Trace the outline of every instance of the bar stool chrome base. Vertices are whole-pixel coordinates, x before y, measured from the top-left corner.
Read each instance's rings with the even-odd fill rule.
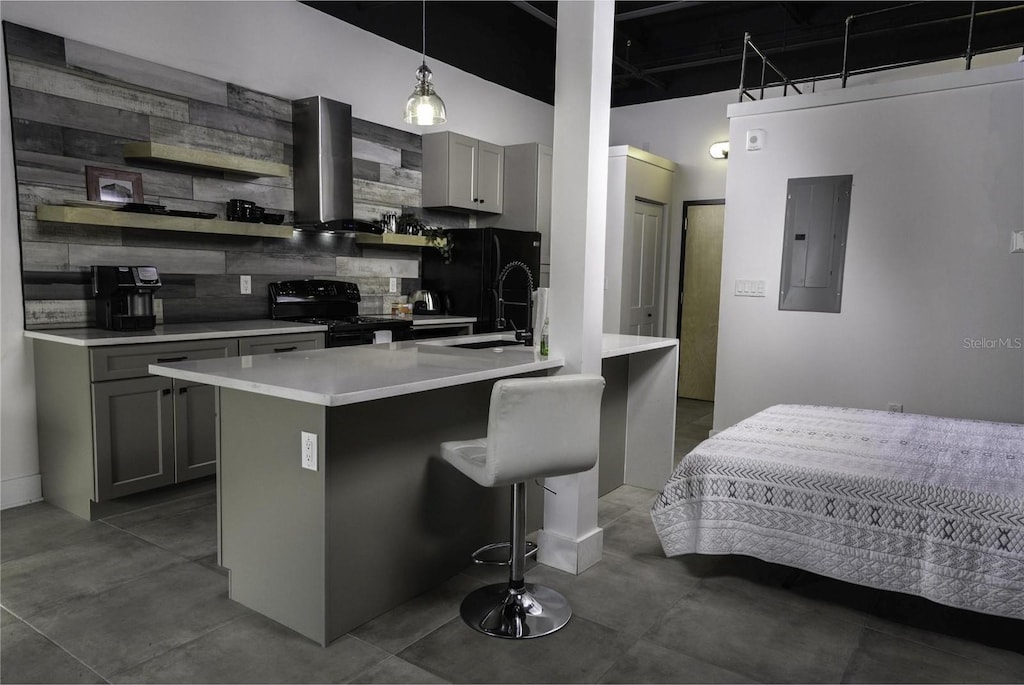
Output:
[[[506,583],[485,586],[474,591],[463,600],[460,612],[465,623],[474,629],[490,636],[513,639],[524,639],[544,636],[561,629],[571,619],[572,611],[566,598],[558,592],[545,586],[525,582],[521,589],[515,589]]]

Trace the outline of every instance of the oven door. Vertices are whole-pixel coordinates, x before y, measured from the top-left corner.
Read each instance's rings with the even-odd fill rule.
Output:
[[[374,342],[373,330],[355,330],[343,331],[332,331],[327,334],[327,347],[331,348],[369,344]]]

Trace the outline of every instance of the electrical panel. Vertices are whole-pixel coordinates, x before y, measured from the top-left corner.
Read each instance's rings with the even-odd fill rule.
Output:
[[[843,277],[853,175],[788,179],[787,198],[779,305],[780,310],[838,313],[841,309]]]

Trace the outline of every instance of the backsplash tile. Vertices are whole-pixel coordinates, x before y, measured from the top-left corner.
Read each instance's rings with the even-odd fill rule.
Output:
[[[222,219],[229,198],[250,199],[292,222],[294,197],[291,178],[259,178],[123,158],[123,145],[128,142],[161,142],[288,164],[292,161],[291,106],[290,100],[5,22],[18,193],[27,327],[90,325],[93,315],[89,270],[92,264],[152,264],[159,268],[164,286],[155,295],[160,320],[168,323],[269,317],[267,286],[272,281],[302,278],[336,278],[357,282],[364,293],[359,312],[366,314],[390,313],[391,302],[406,301],[408,293],[420,288],[418,250],[363,249],[352,236],[299,232],[285,239],[120,228],[36,221],[35,205],[86,199],[84,166],[99,166],[142,173],[145,199],[174,209],[216,213]],[[421,209],[422,143],[418,135],[354,117],[353,126],[355,219],[376,220],[384,213],[417,213],[428,224],[463,228],[473,221],[463,213]],[[238,275],[252,277],[253,295],[239,295]],[[394,278],[399,292],[389,292]]]

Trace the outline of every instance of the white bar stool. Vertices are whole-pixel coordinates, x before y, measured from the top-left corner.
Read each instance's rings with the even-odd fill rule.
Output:
[[[605,381],[600,375],[577,374],[538,378],[502,379],[494,383],[490,401],[487,437],[477,439],[441,443],[441,456],[465,475],[484,487],[512,486],[510,571],[508,583],[484,586],[469,594],[461,604],[461,616],[470,627],[492,636],[517,639],[537,637],[557,631],[567,623],[572,613],[566,598],[552,588],[524,582],[526,547],[526,480],[584,472],[596,464],[599,448],[600,407]]]

